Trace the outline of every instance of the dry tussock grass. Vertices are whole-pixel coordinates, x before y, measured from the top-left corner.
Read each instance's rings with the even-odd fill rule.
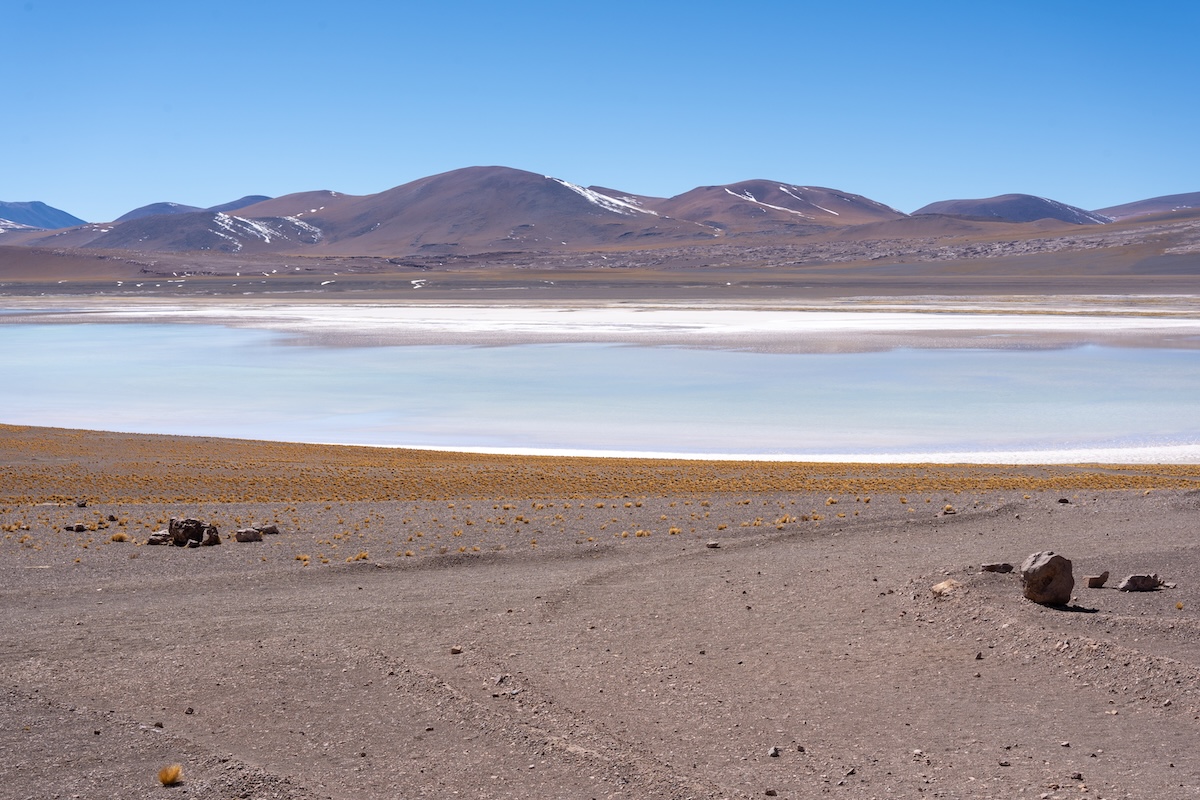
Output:
[[[250,503],[319,502],[331,511],[333,502],[509,498],[540,499],[549,496],[592,500],[596,509],[607,506],[593,498],[633,496],[684,496],[708,493],[788,492],[867,497],[877,493],[916,494],[953,491],[1023,490],[1027,491],[1192,488],[1200,475],[1200,465],[1045,467],[829,464],[756,462],[713,462],[488,455],[180,437],[135,435],[0,425],[0,501],[7,504],[70,503],[82,493],[98,503]]]

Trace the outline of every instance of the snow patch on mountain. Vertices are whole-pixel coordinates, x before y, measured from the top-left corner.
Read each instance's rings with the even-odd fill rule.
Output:
[[[35,230],[35,227],[15,222],[5,219],[0,219],[0,234],[10,231]]]
[[[805,191],[799,187],[791,187],[791,189],[780,184],[779,189],[790,196],[798,200],[835,216],[840,216],[839,213],[826,208],[812,201],[795,194],[792,190]]]
[[[789,213],[811,220],[816,219],[812,216],[796,210],[781,206],[770,204],[756,199],[750,191],[744,189],[742,193],[735,192],[725,187],[724,191],[734,197],[768,208]]]
[[[627,216],[631,216],[635,214],[646,214],[654,216],[659,216],[656,212],[638,206],[626,201],[607,196],[581,186],[550,176],[545,177],[567,188],[583,197],[591,203],[605,210]]]
[[[1115,221],[1114,218],[1088,211],[1075,207],[1044,197],[1040,197],[1039,199],[1053,207],[1062,211],[1071,217],[1073,221],[1084,223],[1089,222],[1097,224],[1107,224]]]
[[[311,244],[323,238],[322,229],[293,217],[278,218],[277,222],[287,224],[274,226],[263,220],[253,220],[219,212],[214,215],[213,223],[218,227],[209,229],[211,233],[230,243],[235,252],[241,252],[247,239],[257,239],[269,245],[275,239],[304,241]],[[292,228],[292,236],[288,236],[287,226]]]

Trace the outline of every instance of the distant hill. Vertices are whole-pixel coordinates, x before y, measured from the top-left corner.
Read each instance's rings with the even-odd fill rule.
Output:
[[[86,224],[84,220],[39,201],[25,202],[6,202],[0,201],[0,219],[26,226],[50,230],[65,228]]]
[[[713,226],[728,233],[775,232],[782,226],[786,229],[815,230],[830,226],[845,226],[899,218],[906,215],[885,205],[858,195],[821,187],[798,186],[760,179],[722,185],[700,187],[649,206],[661,214]]]
[[[1186,209],[1200,208],[1200,192],[1189,193],[1161,196],[1096,210],[1095,214],[1100,214],[1116,220],[1152,214],[1164,213]]]
[[[119,223],[126,222],[151,216],[188,214],[202,211],[217,212],[227,212],[236,210],[271,199],[267,196],[257,195],[249,195],[233,201],[205,209],[199,207],[169,202],[162,202],[146,205],[130,211],[113,221]]]
[[[152,216],[185,214],[204,210],[198,207],[169,202],[159,202],[136,208],[117,218],[114,222],[120,223]]]
[[[1045,198],[1023,194],[1007,194],[991,198],[950,200],[935,202],[913,212],[913,216],[927,214],[939,214],[983,219],[990,218],[1013,222],[1031,222],[1042,219],[1052,219],[1071,224],[1104,224],[1112,221],[1110,217]]]
[[[261,195],[248,195],[233,201],[210,207],[204,210],[212,212],[228,212],[242,209],[251,205],[266,201],[271,199],[270,197]]]

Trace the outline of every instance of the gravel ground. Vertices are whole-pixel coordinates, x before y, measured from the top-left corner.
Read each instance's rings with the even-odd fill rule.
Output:
[[[1192,468],[1080,469],[817,467],[644,464],[634,473],[622,462],[405,455],[389,488],[355,449],[304,448],[7,428],[0,437],[0,597],[5,623],[0,643],[0,798],[765,797],[1200,797],[1200,498]],[[1076,589],[1068,608],[1045,608],[1022,599],[1018,575],[981,572],[984,562],[1021,560],[1046,548],[1074,560]],[[214,521],[225,539],[220,547],[184,549],[143,544],[172,515]],[[1135,595],[1112,589],[1122,576],[1153,571],[1177,586]],[[282,530],[258,543],[233,542],[235,528],[268,523]],[[183,765],[183,782],[164,789],[155,773],[172,762]],[[1109,570],[1113,577],[1105,589],[1085,589],[1083,576]],[[930,588],[949,578],[961,585],[943,598]],[[300,476],[288,493],[274,480],[287,471]],[[343,477],[337,482],[304,478],[323,470]],[[75,482],[69,498],[52,476]]]

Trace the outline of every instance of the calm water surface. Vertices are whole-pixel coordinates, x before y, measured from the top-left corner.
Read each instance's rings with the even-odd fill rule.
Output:
[[[200,325],[102,324],[0,324],[0,422],[129,431],[365,444],[698,453],[791,454],[887,454],[1200,445],[1200,350],[1088,348],[1043,351],[985,350],[913,350],[844,354],[777,354],[588,344],[491,347],[431,346],[325,348],[298,344],[280,333]]]

